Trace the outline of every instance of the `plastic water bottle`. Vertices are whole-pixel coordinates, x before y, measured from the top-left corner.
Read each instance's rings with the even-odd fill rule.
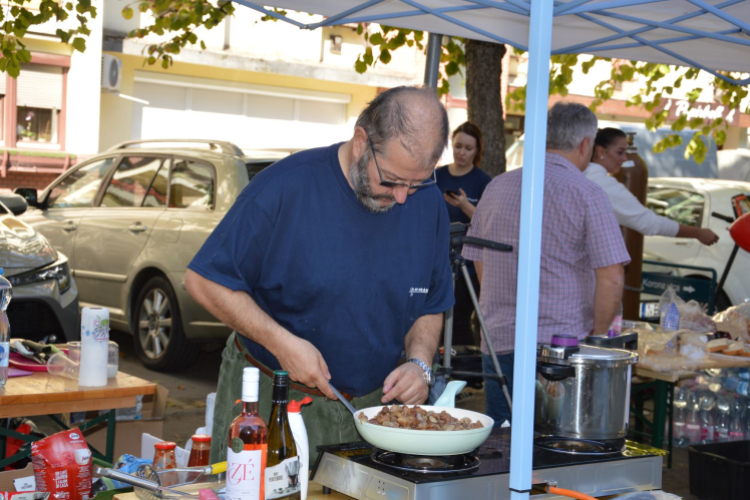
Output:
[[[661,316],[660,323],[661,328],[665,331],[675,331],[679,329],[680,320],[680,316],[678,308],[676,303],[672,302],[667,306],[666,306],[662,312]]]
[[[716,406],[717,416],[715,426],[716,431],[715,438],[715,442],[725,442],[729,441],[730,415],[730,401],[723,395],[718,397]]]
[[[686,425],[686,409],[688,401],[685,388],[680,387],[676,387],[675,390],[673,406],[674,406],[673,423],[673,439],[675,447],[682,447],[686,445],[685,427]]]
[[[0,388],[4,387],[8,378],[10,347],[10,326],[6,311],[12,296],[12,286],[5,276],[2,268],[0,268]]]
[[[700,402],[701,418],[701,442],[704,444],[714,442],[715,436],[715,421],[714,416],[715,398],[712,393],[708,392],[703,395]]]
[[[730,421],[728,435],[730,441],[742,441],[744,438],[744,427],[742,419],[743,413],[743,406],[741,398],[735,396],[730,413]]]
[[[696,392],[691,392],[689,397],[685,425],[685,436],[688,444],[692,444],[700,442],[702,438],[701,431],[700,407],[698,398]]]

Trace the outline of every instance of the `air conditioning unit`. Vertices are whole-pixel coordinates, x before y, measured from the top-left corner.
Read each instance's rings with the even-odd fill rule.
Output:
[[[122,69],[122,63],[120,59],[108,54],[103,54],[102,59],[101,88],[106,91],[111,92],[119,92],[120,90]]]

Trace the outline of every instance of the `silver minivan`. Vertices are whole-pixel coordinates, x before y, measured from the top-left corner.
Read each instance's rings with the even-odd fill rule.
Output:
[[[195,302],[184,289],[186,267],[255,173],[285,155],[268,153],[255,158],[247,157],[237,146],[221,141],[170,140],[132,141],[119,145],[76,166],[59,177],[39,195],[32,189],[16,189],[33,206],[23,218],[47,238],[54,247],[69,256],[73,275],[78,283],[81,305],[108,307],[113,328],[133,333],[136,352],[146,367],[161,371],[173,371],[189,368],[198,356],[201,341],[223,341],[231,331]]]
[[[11,329],[11,337],[38,341],[43,340],[62,342],[81,339],[78,326],[78,292],[75,280],[70,275],[67,257],[53,248],[48,241],[31,226],[16,217],[27,210],[27,203],[22,197],[15,195],[0,195],[0,266],[13,287],[13,295],[7,311]]]

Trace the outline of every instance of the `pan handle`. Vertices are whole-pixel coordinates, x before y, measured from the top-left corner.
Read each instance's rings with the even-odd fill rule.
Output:
[[[575,369],[570,366],[565,366],[549,363],[539,362],[537,365],[537,371],[546,379],[552,381],[559,381],[576,376],[575,375]]]
[[[332,385],[329,382],[329,386],[334,394],[335,394],[340,402],[344,404],[349,411],[354,415],[357,413],[357,410],[351,405],[349,401],[344,398],[342,394]]]

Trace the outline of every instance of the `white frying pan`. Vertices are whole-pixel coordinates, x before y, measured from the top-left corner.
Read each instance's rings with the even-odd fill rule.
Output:
[[[494,425],[494,420],[486,415],[467,410],[453,408],[453,398],[467,383],[459,381],[454,381],[449,383],[444,392],[434,406],[418,405],[425,410],[439,412],[444,410],[456,418],[468,417],[473,421],[480,421],[484,427],[477,429],[454,431],[414,430],[386,427],[359,420],[359,415],[363,414],[369,419],[374,418],[384,406],[367,408],[358,411],[331,385],[332,389],[342,403],[344,403],[353,415],[356,427],[363,439],[375,447],[388,451],[416,455],[452,455],[468,453],[479,447],[488,437]]]

